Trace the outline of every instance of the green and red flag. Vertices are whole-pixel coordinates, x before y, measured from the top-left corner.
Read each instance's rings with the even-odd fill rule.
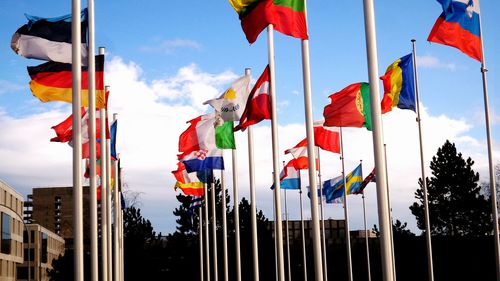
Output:
[[[304,0],[228,0],[239,15],[242,27],[247,39],[250,44],[254,43],[262,30],[266,28],[269,24],[273,24],[275,30],[287,35],[305,40],[308,39]]]
[[[340,91],[329,96],[331,103],[325,106],[323,114],[325,119],[324,126],[331,127],[365,127],[369,130],[372,131],[371,113],[371,109],[369,85],[368,83],[363,82],[361,83],[356,83],[348,86]]]

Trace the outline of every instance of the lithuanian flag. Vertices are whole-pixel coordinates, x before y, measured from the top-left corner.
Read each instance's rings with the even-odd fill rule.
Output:
[[[269,24],[273,24],[274,29],[286,35],[302,39],[308,39],[304,0],[228,0],[239,15],[242,27],[247,39],[250,44],[254,43],[262,30],[266,28]]]
[[[32,80],[30,82],[30,87],[32,94],[43,102],[60,101],[71,103],[72,101],[72,65],[70,64],[54,62],[51,61],[34,67],[28,67],[28,72]],[[104,55],[98,55],[95,60],[96,76],[96,108],[102,108],[106,106],[106,101],[104,87]],[[81,96],[82,106],[88,107],[88,72],[87,67],[82,67],[81,84]]]

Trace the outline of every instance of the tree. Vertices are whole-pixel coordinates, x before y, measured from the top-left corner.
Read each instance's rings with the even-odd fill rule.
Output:
[[[399,219],[395,219],[397,220],[393,222],[392,228],[393,226],[393,235],[395,239],[400,238],[416,237],[415,236],[415,234],[410,231],[407,227],[407,222],[402,223]],[[380,231],[377,226],[378,225],[374,225],[372,231],[376,233],[374,234],[378,237],[380,237]]]
[[[481,236],[491,233],[492,228],[491,225],[490,202],[481,193],[481,188],[478,184],[479,176],[472,168],[474,162],[470,157],[464,160],[461,153],[457,152],[455,145],[447,140],[443,146],[439,148],[436,155],[432,159],[430,166],[432,173],[432,177],[426,179],[428,192],[429,211],[431,234],[436,235],[467,236]],[[415,197],[418,201],[413,203],[409,208],[417,220],[418,229],[425,230],[422,183],[422,179],[419,179],[420,188],[415,193]]]

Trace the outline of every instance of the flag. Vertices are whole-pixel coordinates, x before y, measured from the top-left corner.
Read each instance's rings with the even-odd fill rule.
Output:
[[[115,160],[119,158],[117,158],[116,147],[116,143],[117,125],[117,120],[114,120],[110,128],[110,143],[111,153],[110,151],[111,157]]]
[[[327,203],[332,203],[335,199],[344,196],[344,180],[336,178],[324,182],[323,185],[325,197]],[[362,174],[362,167],[360,163],[353,171],[347,175],[345,179],[347,188],[347,195],[352,194],[356,194],[359,190],[363,181]]]
[[[23,57],[65,63],[72,63],[72,30],[71,26],[72,14],[54,18],[45,18],[33,16],[25,14],[26,18],[28,19],[28,23],[19,28],[12,37],[11,42],[11,46],[12,50]],[[88,18],[86,7],[81,13],[81,48],[82,62],[85,66],[87,62],[87,40]]]
[[[202,169],[195,172],[200,182],[201,181],[202,183],[209,184],[214,183],[214,177],[213,170],[211,169]]]
[[[250,44],[254,43],[262,30],[266,28],[269,24],[273,24],[275,30],[287,35],[305,40],[308,39],[304,0],[228,0],[238,14],[241,21],[241,25],[247,39]]]
[[[483,57],[482,50],[480,23],[480,13],[479,0],[437,0],[442,5],[443,11],[437,20],[428,37],[428,41],[450,46],[458,49],[467,55],[481,62]]]
[[[297,167],[297,163],[296,159],[291,159],[285,166],[281,172],[280,177],[280,188],[283,189],[300,189],[300,172]],[[272,189],[274,189],[274,183],[271,188]]]
[[[56,125],[51,127],[55,132],[57,137],[54,137],[49,141],[54,142],[67,142],[71,140],[72,140],[72,125],[73,119],[71,114],[69,117],[68,117],[62,122]],[[81,107],[81,114],[82,116],[86,113],[85,108]]]
[[[388,67],[384,75],[379,78],[383,81],[384,89],[384,95],[381,103],[382,109],[382,113],[386,113],[392,110],[393,107],[397,107],[401,109],[409,109],[415,111],[415,90],[414,79],[413,56],[411,53],[398,59],[389,66]]]
[[[208,104],[212,106],[220,115],[223,121],[239,121],[243,112],[245,104],[248,98],[249,92],[250,76],[245,75],[236,80],[219,98],[209,100],[204,102],[203,104]]]
[[[222,154],[222,150],[218,149],[214,149],[210,150],[202,150],[194,151],[188,154],[182,155],[179,156],[179,160],[185,164],[188,173],[205,170],[214,170],[212,169],[220,170],[224,170],[224,164]]]
[[[375,171],[375,167],[370,174],[364,179],[359,188],[356,192],[353,192],[353,194],[359,194],[363,193],[365,187],[371,182],[376,182]]]
[[[193,196],[192,195],[190,204],[188,208],[188,213],[193,216],[196,209],[202,206],[204,200],[203,196]]]
[[[43,102],[58,101],[72,103],[72,64],[53,62],[47,62],[34,67],[28,67],[28,72],[31,78],[30,87],[32,94]],[[98,55],[95,62],[96,76],[96,108],[102,108],[106,106],[106,97],[104,89],[104,55]],[[82,86],[81,96],[82,106],[88,107],[88,74],[87,67],[82,67],[81,88]]]
[[[301,170],[302,169],[308,169],[308,160],[307,143],[307,139],[304,139],[297,144],[297,145],[292,148],[285,151],[285,154],[291,153],[294,158],[294,164],[296,168],[297,169]]]
[[[325,106],[323,114],[325,121],[324,126],[330,127],[334,126],[341,127],[365,127],[371,131],[372,127],[371,116],[369,83],[356,83],[351,85],[350,85],[340,91],[329,96],[331,102],[329,105]]]
[[[180,188],[185,195],[202,196],[204,195],[204,187],[202,182],[197,177],[196,173],[190,173],[186,171],[185,165],[181,161],[176,165],[178,165],[177,170],[173,171],[172,172],[177,181],[174,187],[175,189]]]
[[[216,146],[220,149],[236,149],[233,127],[234,127],[234,122],[232,121],[226,121],[221,125],[216,127],[215,130]]]
[[[340,133],[338,127],[323,127],[324,120],[319,121],[314,121],[314,132],[315,146],[317,146],[324,150],[326,150],[335,153],[340,153]]]
[[[97,159],[96,162],[96,167],[95,165],[96,170],[96,174],[97,176],[101,176],[101,159]],[[85,178],[89,178],[90,176],[90,163],[87,163],[84,175]],[[112,169],[112,173],[114,174],[114,169]]]
[[[250,93],[247,100],[245,108],[241,116],[239,124],[233,129],[236,131],[240,130],[244,131],[248,126],[256,124],[260,122],[265,119],[271,119],[271,111],[270,88],[270,80],[269,65],[268,65],[257,81]]]

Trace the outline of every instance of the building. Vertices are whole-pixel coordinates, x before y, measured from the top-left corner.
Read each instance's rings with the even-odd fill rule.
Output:
[[[49,280],[47,274],[47,270],[52,268],[52,261],[60,256],[64,254],[64,247],[65,243],[64,239],[53,232],[37,224],[27,224],[23,235],[24,247],[24,262],[17,265],[17,280],[32,280],[34,281]],[[31,274],[31,278],[27,277]]]
[[[23,222],[22,218],[23,210],[23,197],[11,187],[0,180],[0,225],[1,229],[0,256],[0,280],[5,281],[12,281],[16,280],[16,266],[23,262],[23,239],[22,235],[23,231]]]
[[[72,239],[73,241],[73,187],[48,187],[46,188],[33,188],[33,194],[28,195],[28,200],[25,204],[25,221],[37,223],[42,226],[65,239],[66,243],[66,248],[71,249],[73,246]],[[83,186],[83,229],[90,229],[90,190],[88,186]],[[84,245],[85,249],[89,249],[88,247],[90,242],[89,231],[84,231]],[[98,227],[100,231],[100,204],[98,204]]]

